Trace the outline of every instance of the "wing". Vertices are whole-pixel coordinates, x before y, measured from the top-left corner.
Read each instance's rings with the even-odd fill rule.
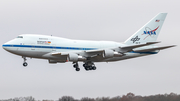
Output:
[[[55,52],[48,54],[54,57],[66,57],[67,60],[65,61],[74,61],[72,62],[79,61],[86,61],[91,59],[89,58],[92,58],[98,60],[110,58],[116,57],[120,57],[124,55],[125,53],[133,51],[136,52],[148,52],[152,51],[165,49],[168,48],[173,47],[176,45],[168,46],[161,47],[141,49],[136,50],[137,48],[150,45],[155,44],[160,42],[146,42],[148,43],[133,45],[126,45],[114,48],[99,49],[95,50],[86,50],[75,52]]]
[[[124,53],[128,52],[133,51],[133,49],[141,47],[150,45],[159,43],[161,42],[148,42],[146,43],[133,45],[130,45],[122,46],[118,48],[116,48],[116,51],[118,51],[122,53]]]

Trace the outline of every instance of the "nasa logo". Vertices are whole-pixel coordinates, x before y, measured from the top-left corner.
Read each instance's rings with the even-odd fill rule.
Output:
[[[140,40],[140,37],[139,39],[137,35],[136,37],[131,39],[132,42],[133,40],[133,43]]]
[[[156,31],[159,27],[159,25],[156,29],[152,30],[148,27],[145,28],[146,32],[145,30],[144,33],[141,35],[147,35],[144,39],[144,40],[149,36],[151,36],[156,35]]]

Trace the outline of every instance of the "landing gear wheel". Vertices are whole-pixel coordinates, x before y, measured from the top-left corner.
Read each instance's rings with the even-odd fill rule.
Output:
[[[89,66],[89,70],[92,70],[92,66]]]
[[[87,71],[90,70],[89,67],[85,67],[86,72]]]
[[[75,64],[72,66],[75,68],[78,66]]]
[[[80,71],[80,68],[76,68],[76,71]]]
[[[73,62],[73,67],[74,67],[76,71],[80,71],[80,70],[79,66],[77,62]]]
[[[94,66],[93,65],[92,70],[96,70],[96,67]]]
[[[24,68],[25,67],[28,65],[25,61],[23,64]]]
[[[96,70],[96,68],[95,64],[91,61],[87,62],[86,61],[83,65],[84,69],[87,71],[92,70]]]
[[[28,65],[26,61],[27,60],[26,57],[22,56],[22,57],[24,60],[23,66],[26,67]]]

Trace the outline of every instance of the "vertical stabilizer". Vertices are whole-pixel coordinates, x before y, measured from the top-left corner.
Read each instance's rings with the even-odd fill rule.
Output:
[[[167,13],[160,13],[157,15],[147,23],[135,33],[124,42],[126,44],[137,44],[149,42],[153,42],[156,41],[158,36],[163,24],[166,17]]]

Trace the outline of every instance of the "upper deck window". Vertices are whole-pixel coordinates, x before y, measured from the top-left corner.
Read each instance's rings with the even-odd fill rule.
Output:
[[[16,38],[23,38],[23,36],[19,36]]]

